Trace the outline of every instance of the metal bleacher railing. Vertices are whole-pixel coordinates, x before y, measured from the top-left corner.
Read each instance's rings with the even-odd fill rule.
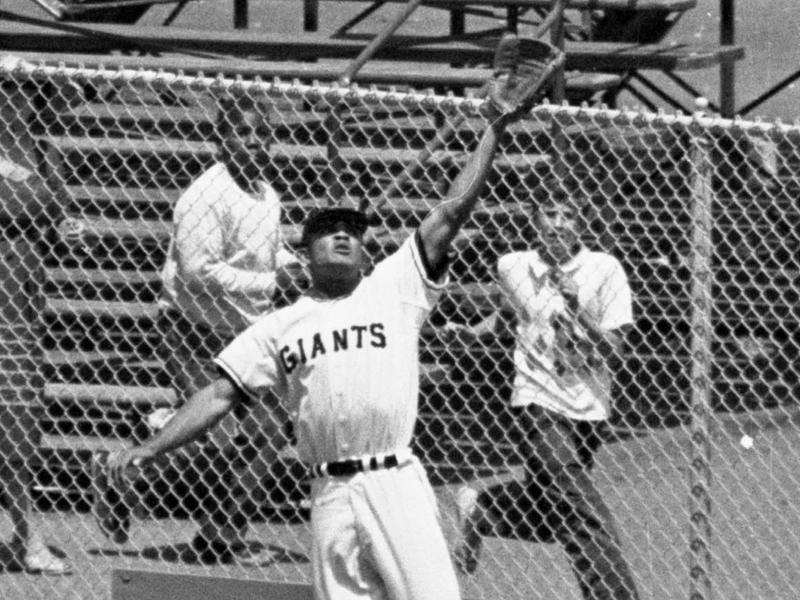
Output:
[[[735,63],[745,57],[745,48],[729,39],[720,45],[663,39],[680,17],[695,7],[696,0],[653,0],[630,2],[623,0],[496,0],[475,3],[470,0],[431,0],[423,4],[451,12],[451,31],[444,35],[397,34],[399,29],[422,3],[416,0],[396,6],[396,14],[390,16],[377,34],[350,30],[363,17],[387,4],[378,0],[332,35],[316,32],[316,26],[301,33],[236,31],[210,31],[173,27],[97,23],[76,25],[0,10],[3,49],[19,53],[60,53],[52,59],[94,64],[110,51],[143,52],[141,65],[158,70],[160,57],[178,52],[188,69],[230,73],[244,69],[263,76],[296,77],[340,82],[341,76],[363,83],[389,83],[416,87],[429,86],[458,93],[486,77],[479,71],[489,66],[498,35],[506,28],[534,38],[547,34],[552,44],[566,51],[566,77],[556,77],[551,99],[575,103],[599,101],[614,107],[621,92],[630,92],[638,102],[654,111],[658,105],[690,112],[692,99],[700,93],[685,75],[692,71],[719,68],[723,76],[718,100],[710,98],[710,108],[729,118],[734,115],[735,92],[732,75]],[[490,19],[491,28],[466,31],[464,17],[470,10]],[[506,8],[506,19],[493,11]],[[392,66],[376,65],[373,61],[389,61]],[[318,6],[318,0],[305,2],[304,6]],[[336,66],[330,62],[350,61]],[[314,65],[320,59],[327,64]]]
[[[450,287],[420,337],[423,383],[415,447],[435,484],[448,538],[454,541],[453,488],[461,481],[509,477],[521,464],[510,443],[515,433],[505,408],[508,392],[510,338],[464,346],[441,335],[443,322],[475,322],[497,310],[501,298],[492,274],[498,255],[536,244],[529,208],[544,178],[571,178],[596,206],[585,243],[613,253],[623,264],[634,288],[636,322],[617,381],[615,427],[595,473],[615,513],[635,577],[645,597],[672,598],[792,598],[800,539],[795,499],[800,485],[800,453],[797,449],[798,328],[800,128],[779,123],[731,121],[700,113],[690,116],[543,104],[508,131],[478,210],[456,244]],[[25,398],[37,407],[43,435],[36,489],[51,505],[41,516],[81,569],[68,583],[0,574],[3,598],[108,598],[109,568],[126,567],[288,582],[309,581],[304,555],[308,538],[301,500],[306,490],[290,448],[281,454],[285,469],[271,484],[280,490],[251,525],[253,536],[283,549],[274,563],[260,569],[197,564],[179,549],[193,512],[169,489],[155,490],[134,524],[135,534],[122,551],[100,535],[85,510],[94,492],[88,470],[90,454],[147,436],[147,414],[175,401],[156,349],[159,274],[171,232],[171,207],[183,189],[209,165],[214,156],[213,127],[220,98],[248,94],[270,103],[272,184],[281,194],[284,236],[290,245],[298,241],[298,225],[310,207],[327,202],[333,163],[335,184],[373,213],[367,248],[373,262],[392,250],[442,197],[443,189],[486,124],[480,99],[364,88],[193,76],[163,72],[47,66],[7,60],[0,71],[4,104],[21,94],[22,101],[3,123],[29,167],[60,186],[59,235],[40,272],[43,308],[31,324],[44,387]],[[467,598],[578,597],[574,581],[557,554],[529,540],[490,540],[478,575],[463,582]],[[395,195],[382,197],[445,123],[459,120],[459,130]]]

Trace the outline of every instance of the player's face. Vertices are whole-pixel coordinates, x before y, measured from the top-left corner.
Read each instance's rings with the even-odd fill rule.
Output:
[[[251,183],[266,179],[265,171],[269,158],[268,151],[270,140],[270,130],[264,115],[254,110],[246,111],[233,111],[228,115],[231,125],[224,134],[221,143],[221,154],[230,172],[236,177],[240,177],[245,181]]]
[[[338,271],[342,276],[351,276],[355,274],[360,274],[363,262],[363,246],[361,233],[350,223],[342,220],[338,220],[323,224],[318,228],[308,246],[308,261],[313,273],[322,269]]]
[[[544,203],[539,209],[536,220],[543,251],[556,262],[563,262],[572,257],[579,246],[581,231],[581,221],[579,209],[576,204],[570,201]]]

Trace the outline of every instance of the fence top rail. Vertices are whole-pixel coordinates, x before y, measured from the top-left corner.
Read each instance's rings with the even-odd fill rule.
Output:
[[[224,60],[189,57],[182,55],[138,56],[113,56],[90,54],[69,54],[34,52],[15,52],[14,56],[36,64],[40,63],[93,69],[114,68],[141,69],[171,72],[182,72],[193,75],[202,74],[213,75],[222,74],[229,77],[298,79],[306,81],[337,81],[347,63],[342,61],[304,62],[282,61],[260,61],[235,58]],[[353,82],[361,84],[394,85],[407,85],[421,88],[462,87],[479,87],[489,79],[493,72],[491,68],[469,67],[454,67],[425,64],[409,66],[379,62],[365,65],[354,77]],[[619,76],[605,73],[569,73],[566,78],[567,89],[574,87],[584,90],[605,89],[610,85],[619,83]]]
[[[487,100],[469,96],[442,95],[432,92],[402,91],[392,88],[388,90],[356,85],[342,86],[333,83],[329,84],[288,82],[276,78],[269,82],[259,78],[248,80],[241,77],[232,78],[219,75],[215,77],[139,69],[115,69],[56,66],[32,63],[10,54],[0,54],[0,78],[87,82],[127,83],[136,86],[162,86],[171,88],[204,90],[214,93],[234,92],[243,93],[260,93],[271,96],[302,97],[312,101],[325,100],[338,103],[369,105],[402,106],[406,108],[433,109],[476,115],[486,108]],[[692,126],[712,130],[726,129],[778,135],[800,135],[800,120],[792,124],[776,121],[729,119],[705,112],[706,103],[698,98],[698,111],[690,115],[682,113],[650,112],[626,108],[613,110],[606,107],[573,106],[544,102],[533,109],[533,115],[542,119],[564,120],[568,122],[584,121],[602,125],[641,127]]]

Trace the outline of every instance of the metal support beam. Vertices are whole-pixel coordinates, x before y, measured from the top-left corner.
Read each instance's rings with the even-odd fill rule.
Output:
[[[350,19],[344,24],[338,28],[332,36],[333,37],[343,36],[347,34],[351,28],[360,23],[366,18],[383,6],[385,4],[385,0],[377,0]]]
[[[466,29],[466,14],[463,7],[455,7],[450,9],[449,20],[450,32],[450,36],[454,38],[465,35]],[[454,62],[449,64],[452,67],[458,67],[463,66],[463,63]],[[455,92],[459,93],[463,93],[464,89],[456,89]]]
[[[319,0],[303,0],[304,14],[304,31],[310,32],[314,32],[318,31],[319,25]]]
[[[179,15],[188,2],[190,0],[181,0],[170,12],[161,25],[166,26],[170,26]]]
[[[516,33],[518,32],[519,18],[519,7],[515,6],[508,6],[506,9],[507,13],[506,17],[507,27],[508,31]]]
[[[375,36],[352,62],[343,73],[339,80],[340,85],[349,85],[353,77],[367,61],[371,59],[376,53],[421,4],[423,0],[410,0],[396,16],[379,34]]]
[[[463,34],[466,26],[465,11],[461,6],[450,10],[450,35],[457,36]]]
[[[564,50],[564,13],[566,6],[566,0],[553,0],[548,16],[543,24],[552,18],[552,22],[550,29],[551,44],[562,51]],[[558,70],[553,79],[551,101],[559,103],[566,98],[565,79],[565,68],[563,64]]]
[[[732,118],[735,114],[735,63],[728,61],[723,61],[720,65],[720,110],[723,117]],[[735,13],[734,6],[735,0],[720,0],[720,45],[735,45]]]
[[[235,29],[248,29],[248,0],[234,0],[234,6],[233,25]]]
[[[776,84],[743,106],[737,111],[739,115],[744,116],[748,114],[753,110],[792,84],[800,78],[800,69],[780,81]]]

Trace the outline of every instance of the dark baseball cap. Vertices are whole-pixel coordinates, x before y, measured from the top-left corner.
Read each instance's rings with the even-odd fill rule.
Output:
[[[353,231],[359,235],[363,235],[367,229],[368,223],[366,214],[355,209],[342,207],[330,207],[326,208],[316,208],[311,210],[304,223],[302,238],[302,244],[308,244],[314,234],[324,230],[328,226],[341,222],[351,226]]]

